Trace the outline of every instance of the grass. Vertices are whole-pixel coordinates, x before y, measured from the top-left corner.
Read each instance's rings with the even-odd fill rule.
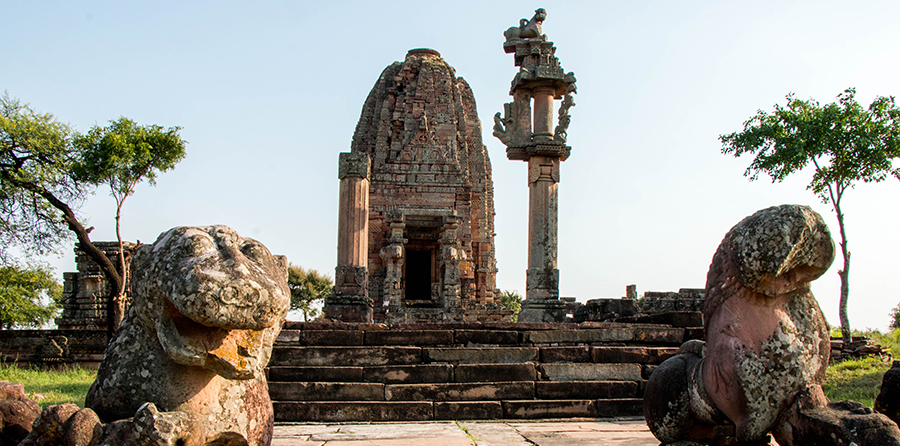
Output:
[[[826,371],[826,378],[823,389],[828,399],[833,401],[852,400],[860,402],[868,407],[872,407],[879,392],[883,374],[890,368],[890,363],[876,357],[857,360],[848,360],[830,365]]]
[[[80,408],[84,406],[85,397],[96,376],[96,371],[78,368],[62,371],[44,371],[36,369],[21,368],[14,366],[0,365],[0,381],[23,383],[28,397],[38,402],[42,409],[48,406],[68,403],[77,404]]]

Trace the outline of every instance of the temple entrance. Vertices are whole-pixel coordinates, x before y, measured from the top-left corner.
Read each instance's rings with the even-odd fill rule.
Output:
[[[432,304],[432,277],[433,273],[432,268],[433,250],[423,250],[407,249],[406,272],[405,302],[407,305],[426,304]]]

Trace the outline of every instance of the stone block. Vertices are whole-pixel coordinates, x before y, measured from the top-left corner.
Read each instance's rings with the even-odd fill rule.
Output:
[[[703,327],[696,327],[692,328],[685,328],[684,342],[695,339],[701,340],[705,340],[705,332]]]
[[[623,399],[600,399],[596,400],[596,404],[597,416],[604,417],[643,416],[643,400],[639,398],[625,398]]]
[[[673,312],[669,312],[650,315],[650,321],[655,324],[663,324],[670,325],[674,327],[680,327],[684,328],[693,327],[703,327],[703,313],[700,311],[675,311]]]
[[[276,422],[300,422],[304,421],[327,422],[362,421],[427,421],[433,419],[433,404],[429,402],[277,402],[273,402]]]
[[[642,367],[642,376],[644,380],[649,379],[651,374],[655,371],[658,366],[658,365],[647,364],[643,364]]]
[[[488,383],[406,384],[387,385],[385,389],[385,399],[391,401],[469,401],[515,399],[523,399],[534,398],[534,382],[490,382]]]
[[[517,419],[556,418],[565,418],[576,417],[593,418],[597,417],[597,411],[595,405],[595,400],[527,400],[523,401],[503,401],[504,418]]]
[[[275,343],[277,345],[296,345],[299,340],[299,330],[291,330],[283,329],[276,338]]]
[[[362,374],[364,381],[369,382],[392,383],[444,383],[453,381],[453,366],[449,364],[417,364],[415,365],[379,366],[365,367]]]
[[[559,363],[557,364],[542,364],[539,366],[543,377],[550,381],[597,381],[614,380],[637,381],[642,379],[641,372],[641,364],[605,364],[583,363]]]
[[[295,367],[291,366],[285,367],[271,366],[266,369],[268,381],[301,382],[363,382],[363,367],[336,367],[332,366],[324,367],[315,366],[309,367]]]
[[[453,330],[390,330],[388,331],[373,331],[365,333],[365,345],[405,345],[409,346],[420,345],[453,345]]]
[[[573,346],[569,347],[540,347],[541,362],[546,363],[559,363],[582,362],[593,362],[589,346]]]
[[[423,352],[424,361],[432,363],[441,362],[459,364],[480,364],[503,363],[521,363],[539,360],[539,349],[532,347],[496,347],[456,348],[432,348],[424,347]]]
[[[501,401],[456,402],[434,402],[434,419],[439,420],[451,420],[474,419],[486,420],[503,418],[503,410]]]
[[[592,347],[592,355],[594,363],[627,363],[650,364],[659,364],[670,357],[674,356],[678,351],[678,347],[653,347],[631,346],[604,346],[602,347]]]
[[[523,363],[521,364],[460,364],[455,367],[455,381],[459,383],[470,382],[513,381],[535,381],[537,377],[535,365],[531,363]]]
[[[269,382],[269,394],[272,399],[278,401],[381,401],[385,400],[384,384],[376,383],[341,383],[319,382]]]
[[[454,330],[455,344],[468,345],[474,344],[477,345],[506,345],[519,343],[519,332],[510,330]]]
[[[275,347],[273,351],[270,365],[277,366],[302,365],[307,366],[343,366],[390,365],[413,364],[420,363],[422,350],[418,347]]]
[[[364,345],[363,340],[365,332],[358,330],[305,330],[298,333],[298,337],[297,344],[303,346],[360,346]]]
[[[635,335],[635,328],[626,325],[626,326],[597,329],[559,330],[527,331],[523,333],[525,342],[529,342],[535,344],[565,344],[588,343],[613,342],[628,342],[633,340]]]
[[[599,399],[622,398],[633,398],[637,396],[638,383],[633,381],[569,381],[565,382],[555,381],[540,381],[535,383],[536,399],[575,399],[582,398]]]
[[[680,346],[684,339],[684,328],[664,327],[650,327],[642,326],[634,328],[634,335],[633,340],[636,342],[642,342],[658,344],[661,343],[666,343]]]

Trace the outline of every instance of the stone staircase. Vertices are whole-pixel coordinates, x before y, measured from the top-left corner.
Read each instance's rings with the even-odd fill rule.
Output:
[[[507,323],[406,324],[394,326],[330,322],[287,322],[275,345],[267,373],[276,421],[371,421],[609,417],[642,414],[642,395],[646,380],[658,364],[675,353],[684,340],[703,336],[696,317],[674,318],[694,327],[678,327],[666,324],[610,323],[587,322],[579,324]]]

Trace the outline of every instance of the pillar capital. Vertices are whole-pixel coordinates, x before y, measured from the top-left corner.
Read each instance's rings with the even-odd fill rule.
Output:
[[[365,179],[370,179],[370,166],[368,154],[361,152],[344,152],[339,154],[338,178],[342,180],[348,177],[353,177]]]

